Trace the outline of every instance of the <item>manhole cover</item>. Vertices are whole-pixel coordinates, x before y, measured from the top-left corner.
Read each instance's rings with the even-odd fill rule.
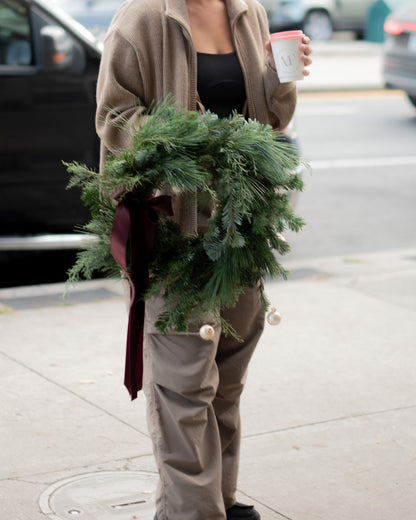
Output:
[[[107,471],[80,475],[57,482],[44,491],[40,497],[39,504],[42,512],[50,518],[55,520],[110,520],[114,519],[121,520],[152,520],[155,512],[155,493],[158,480],[158,475],[154,473],[127,471]]]

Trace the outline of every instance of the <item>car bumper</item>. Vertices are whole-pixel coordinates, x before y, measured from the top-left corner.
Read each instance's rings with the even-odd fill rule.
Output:
[[[83,234],[59,234],[55,235],[16,236],[0,237],[0,251],[37,251],[60,250],[75,250],[81,248],[89,242],[96,240],[95,236]]]
[[[403,75],[385,73],[384,76],[385,87],[389,88],[401,90],[412,96],[416,96],[416,82],[415,78],[410,78]]]
[[[406,34],[408,33],[402,33],[397,35],[387,35],[385,45],[383,69],[383,75],[384,81],[387,87],[400,89],[413,96],[416,95],[416,33]]]
[[[416,58],[412,57],[412,58],[400,56],[392,56],[386,55],[384,62],[383,75],[384,81],[386,86],[392,88],[396,88],[404,91],[411,95],[416,95]]]

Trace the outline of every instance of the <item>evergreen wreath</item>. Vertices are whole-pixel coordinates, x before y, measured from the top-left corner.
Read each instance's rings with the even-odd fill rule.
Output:
[[[300,160],[297,151],[270,127],[234,114],[228,118],[218,118],[214,113],[180,110],[169,98],[148,110],[140,126],[133,128],[125,121],[118,125],[121,131],[130,132],[132,146],[108,157],[102,175],[79,163],[66,164],[71,177],[68,187],[79,186],[82,190],[81,198],[90,209],[92,219],[79,231],[96,236],[78,252],[75,264],[68,272],[68,284],[91,278],[97,271],[109,277],[120,277],[120,268],[112,256],[110,246],[113,223],[116,208],[114,193],[120,201],[130,196],[140,201],[149,199],[156,189],[182,194],[194,194],[201,200],[212,199],[214,207],[207,232],[186,236],[178,225],[162,213],[158,213],[158,227],[155,245],[149,260],[150,281],[145,297],[164,294],[164,308],[156,323],[158,330],[165,334],[168,330],[187,331],[189,320],[199,321],[210,315],[221,324],[225,333],[237,334],[221,317],[221,309],[234,306],[243,289],[259,284],[264,308],[269,308],[262,283],[265,277],[286,277],[287,273],[275,255],[289,252],[289,245],[281,234],[286,229],[298,232],[305,222],[294,213],[289,203],[287,191],[302,189],[302,180],[297,172]]]

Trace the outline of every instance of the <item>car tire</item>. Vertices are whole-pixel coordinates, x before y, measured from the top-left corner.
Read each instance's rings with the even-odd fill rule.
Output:
[[[327,41],[331,38],[333,31],[333,26],[331,18],[327,11],[320,9],[313,9],[307,13],[304,19],[303,25],[303,29],[304,33],[308,36],[314,41]]]
[[[409,94],[407,94],[407,96],[411,104],[416,108],[416,96],[413,96]]]

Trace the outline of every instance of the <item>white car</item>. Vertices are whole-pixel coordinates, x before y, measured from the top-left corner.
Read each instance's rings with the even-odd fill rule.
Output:
[[[361,37],[366,25],[368,9],[373,5],[375,0],[260,0],[267,12],[271,32],[284,30],[301,29],[314,41],[325,41],[330,39],[334,30],[347,30],[354,31]]]
[[[124,0],[50,0],[50,3],[61,8],[77,21],[85,27],[101,42],[103,41],[108,27],[115,13],[122,4]]]
[[[406,93],[410,102],[416,108],[416,0],[412,0],[407,2],[400,8],[394,11],[386,20],[384,27],[386,38],[384,48],[384,53],[383,74],[386,87],[390,88],[401,89]]]

